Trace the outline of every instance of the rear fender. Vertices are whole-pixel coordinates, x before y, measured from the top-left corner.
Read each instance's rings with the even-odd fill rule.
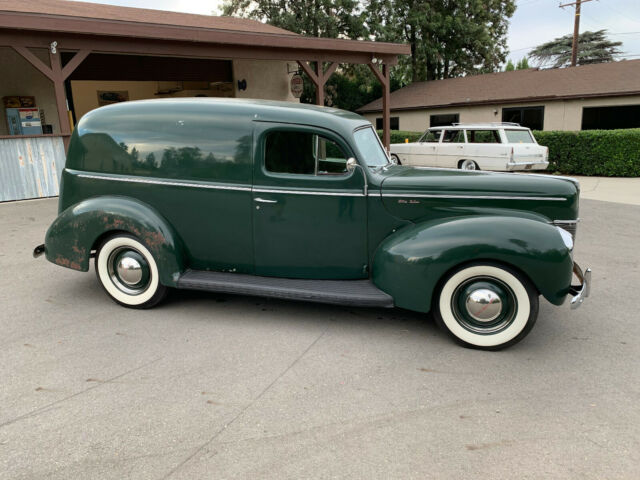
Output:
[[[153,255],[158,265],[161,284],[174,287],[180,274],[184,269],[183,246],[179,237],[173,229],[155,209],[139,201],[124,197],[112,196],[101,196],[85,200],[64,210],[48,229],[45,239],[45,254],[47,259],[56,264],[80,271],[88,271],[92,249],[96,247],[96,241],[102,237],[122,232],[131,234],[143,243]]]
[[[571,283],[573,262],[569,251],[556,228],[548,223],[527,218],[500,216],[469,216],[428,221],[408,226],[385,239],[376,252],[372,267],[373,282],[381,289],[392,296],[396,306],[422,312],[430,311],[433,296],[438,284],[447,273],[456,267],[472,261],[487,261],[503,263],[523,272],[547,300],[556,305],[563,304]]]

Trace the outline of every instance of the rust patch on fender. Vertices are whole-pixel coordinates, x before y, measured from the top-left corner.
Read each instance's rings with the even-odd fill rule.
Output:
[[[55,261],[56,264],[69,268],[70,268],[71,261],[68,259],[59,254],[56,258]]]
[[[144,232],[144,240],[147,245],[152,249],[157,249],[165,244],[166,240],[162,233],[158,232]]]

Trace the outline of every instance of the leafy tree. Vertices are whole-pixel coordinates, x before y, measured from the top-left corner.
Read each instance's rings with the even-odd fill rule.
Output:
[[[528,58],[526,57],[524,57],[517,63],[516,68],[518,70],[528,69],[531,68],[528,62]]]
[[[510,71],[528,69],[530,68],[527,57],[523,57],[522,59],[518,61],[515,65],[511,59],[509,59],[505,67],[505,71]]]
[[[237,15],[262,21],[281,28],[308,36],[333,38],[344,37],[354,39],[363,38],[367,32],[364,24],[365,16],[359,1],[353,0],[225,0],[222,7],[223,15]]]
[[[319,37],[360,39],[368,37],[368,30],[365,24],[366,15],[361,3],[356,0],[283,0],[276,2],[269,0],[226,0],[223,6],[223,15],[238,15],[256,19],[303,35]],[[381,86],[367,66],[344,64],[330,77],[325,86],[325,104],[349,110],[353,110],[382,96]],[[315,103],[315,87],[303,72],[304,86],[301,103]]]
[[[580,65],[611,62],[615,60],[614,56],[622,53],[618,48],[623,42],[614,42],[607,39],[606,30],[593,31],[586,31],[578,36],[578,43],[577,64]],[[569,66],[571,62],[572,46],[573,36],[569,34],[538,46],[530,52],[530,56],[537,61],[540,67],[546,67],[557,68]]]
[[[515,0],[369,0],[367,23],[372,34],[377,40],[408,43],[411,47],[411,57],[400,57],[399,66],[392,71],[395,76],[400,76],[403,83],[446,78],[469,74],[497,71],[506,58],[506,36],[509,19],[515,11]]]

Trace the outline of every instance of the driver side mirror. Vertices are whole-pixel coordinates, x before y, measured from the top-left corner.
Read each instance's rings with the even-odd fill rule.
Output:
[[[347,161],[346,164],[346,168],[348,172],[351,172],[355,170],[358,164],[357,163],[354,157],[350,157]]]

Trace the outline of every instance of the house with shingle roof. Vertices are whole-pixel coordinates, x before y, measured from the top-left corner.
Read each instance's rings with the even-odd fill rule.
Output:
[[[557,69],[529,69],[414,83],[391,93],[391,129],[421,131],[431,126],[446,125],[456,122],[466,123],[510,121],[519,123],[533,129],[546,130],[568,130],[628,128],[640,128],[640,60],[627,60],[623,61]],[[375,124],[381,121],[382,100],[378,99],[357,110]]]

